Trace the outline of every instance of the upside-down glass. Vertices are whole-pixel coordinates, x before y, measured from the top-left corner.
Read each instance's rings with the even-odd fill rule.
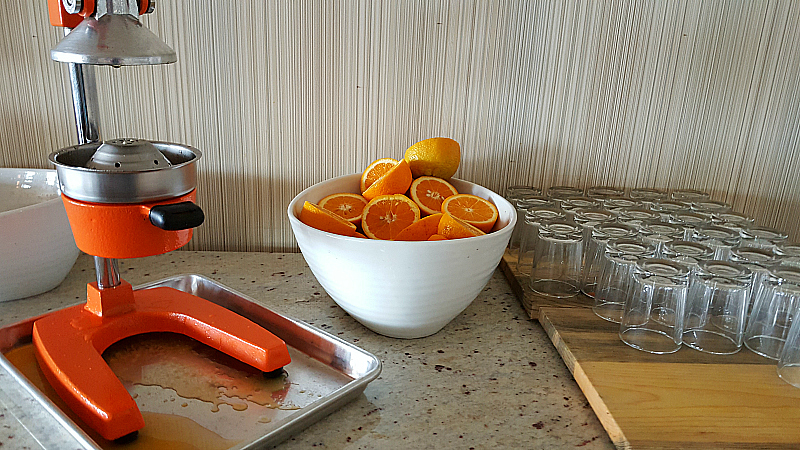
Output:
[[[777,246],[787,242],[788,236],[787,234],[775,228],[756,226],[752,226],[748,227],[745,227],[740,230],[741,239],[741,245],[760,248],[766,248],[773,249]]]
[[[569,197],[576,197],[584,195],[584,190],[580,188],[572,186],[552,186],[546,191],[546,196],[556,201],[559,207],[560,206],[560,202]]]
[[[620,326],[620,338],[628,345],[639,350],[657,354],[673,353],[681,348],[684,325],[684,311],[688,287],[689,268],[679,263],[664,259],[644,259],[637,262],[631,294],[626,301]]]
[[[626,300],[630,297],[633,277],[637,262],[641,259],[654,258],[656,250],[655,245],[647,244],[636,238],[626,238],[622,239],[612,239],[607,242],[602,258],[595,291],[593,311],[597,316],[615,323],[620,323]]]
[[[524,196],[538,196],[542,195],[542,189],[538,187],[525,185],[513,185],[507,187],[505,193],[505,198],[513,204],[515,200]]]
[[[688,203],[672,200],[660,200],[662,201],[655,202],[650,205],[651,210],[660,214],[662,221],[668,221],[671,215],[677,213],[690,211],[690,204]]]
[[[602,208],[608,210],[616,214],[620,210],[628,208],[634,208],[640,205],[640,203],[634,199],[623,197],[608,197],[602,199]]]
[[[789,328],[798,317],[798,308],[800,308],[800,270],[792,267],[777,265],[769,268],[769,274],[757,292],[745,333],[745,345],[752,351],[762,356],[775,360],[779,358],[788,334]]]
[[[779,257],[780,264],[789,266],[800,267],[800,243],[793,243],[786,242],[776,246],[775,253]]]
[[[602,254],[592,310],[597,316],[610,322],[619,323],[622,319],[622,313],[625,308],[625,302],[631,295],[631,288],[633,281],[633,274],[640,259],[654,258],[656,250],[655,245],[647,244],[636,238],[612,239],[607,242],[605,250]]]
[[[753,247],[740,247],[731,250],[729,258],[731,262],[747,267],[751,271],[752,275],[751,286],[749,295],[748,314],[752,309],[753,303],[763,282],[768,278],[769,272],[768,267],[772,267],[778,263],[775,253],[770,249],[765,249]]]
[[[683,240],[692,240],[692,237],[696,228],[710,224],[710,217],[696,212],[688,211],[686,212],[677,212],[670,215],[668,221],[670,223],[682,226],[685,230]]]
[[[613,187],[609,186],[595,186],[587,189],[586,192],[586,196],[589,197],[599,199],[604,199],[614,197],[620,197],[624,196],[625,190],[622,188]]]
[[[670,199],[685,202],[690,202],[688,203],[699,201],[706,200],[710,198],[710,194],[704,191],[689,189],[679,189],[671,191]]]
[[[725,212],[720,212],[712,213],[711,222],[714,225],[732,229],[739,231],[743,228],[753,226],[755,219],[746,215],[732,211]]]
[[[719,260],[701,261],[698,269],[690,275],[690,284],[686,302],[683,339],[683,343],[698,351],[715,354],[733,354],[740,350],[743,342],[752,273],[743,266]]]
[[[701,200],[699,201],[692,202],[690,207],[692,211],[703,214],[710,218],[716,213],[732,212],[732,206],[729,204],[724,202],[711,200]]]
[[[786,342],[782,351],[777,366],[778,375],[786,382],[796,387],[800,388],[800,320],[795,320],[793,323],[787,336]]]
[[[520,246],[517,261],[517,271],[524,276],[530,276],[531,269],[533,261],[538,238],[539,226],[543,223],[558,220],[563,220],[567,217],[561,209],[554,206],[530,207],[524,215],[523,226],[521,231]]]
[[[641,202],[645,204],[650,204],[661,201],[667,198],[667,192],[663,190],[651,188],[635,188],[630,190],[629,196],[633,199]]]
[[[599,224],[592,229],[590,238],[585,248],[584,260],[583,277],[581,285],[581,291],[589,297],[594,298],[596,292],[597,280],[602,268],[603,258],[607,243],[612,239],[630,239],[635,237],[638,233],[635,228],[624,224],[609,222]]]
[[[690,240],[696,242],[706,245],[714,250],[714,259],[723,260],[729,259],[731,249],[738,246],[741,238],[738,232],[727,228],[708,225],[695,228]]]
[[[687,266],[692,271],[699,269],[699,262],[714,259],[714,252],[711,248],[696,242],[681,240],[674,240],[664,244],[661,252],[663,257],[678,262]]]
[[[524,220],[522,220],[529,208],[541,206],[553,206],[554,202],[546,197],[538,195],[530,195],[522,194],[515,200],[511,202],[516,208],[518,220],[515,226],[508,244],[509,253],[512,257],[516,257],[520,247],[521,236],[524,225]]]
[[[645,222],[660,221],[660,214],[644,207],[633,207],[631,208],[625,208],[617,210],[617,220],[621,223],[636,227],[638,229],[642,227]]]
[[[645,243],[655,244],[657,253],[660,256],[664,244],[671,241],[684,239],[685,230],[682,226],[659,221],[644,221],[639,229],[640,236]]]
[[[561,220],[540,224],[530,279],[530,287],[535,293],[551,297],[564,298],[576,296],[579,292],[583,251],[583,237],[580,227],[570,222]]]

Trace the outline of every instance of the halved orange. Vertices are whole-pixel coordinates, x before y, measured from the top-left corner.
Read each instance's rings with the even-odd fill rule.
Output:
[[[437,213],[420,219],[407,227],[398,233],[394,240],[401,241],[422,241],[427,240],[433,235],[438,233],[438,224],[443,214]]]
[[[409,190],[409,195],[425,214],[436,214],[442,212],[442,205],[445,199],[458,193],[455,187],[448,182],[440,178],[431,176],[421,176],[413,181]]]
[[[451,214],[444,212],[438,226],[438,234],[448,239],[456,239],[480,236],[485,234],[483,231],[470,224],[452,216]]]
[[[365,235],[370,238],[375,239],[393,240],[402,230],[420,219],[420,211],[418,206],[410,199],[404,195],[397,194],[393,195],[381,195],[371,200],[364,209],[362,217],[362,228]]]
[[[318,206],[334,213],[357,226],[361,223],[361,217],[363,210],[368,201],[362,196],[358,194],[348,193],[337,193],[325,197],[319,201]]]
[[[381,158],[371,163],[363,172],[360,181],[360,190],[362,193],[372,184],[398,163],[398,161],[392,158]]]
[[[405,160],[401,160],[387,172],[368,187],[362,194],[368,201],[382,195],[404,194],[409,188],[413,180],[411,171],[408,164]]]
[[[331,233],[349,236],[354,236],[357,228],[354,224],[327,210],[320,207],[316,204],[306,201],[299,215],[299,220],[305,224],[314,228]]]
[[[442,212],[448,213],[455,217],[476,227],[484,232],[490,232],[498,218],[498,211],[495,205],[489,201],[480,197],[470,194],[458,194],[447,198],[443,203],[442,208]]]
[[[443,240],[447,240],[447,238],[439,234],[434,234],[428,238],[428,241],[434,241]]]

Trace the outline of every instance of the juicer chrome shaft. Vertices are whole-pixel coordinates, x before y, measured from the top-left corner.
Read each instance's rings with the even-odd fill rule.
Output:
[[[99,116],[99,105],[94,66],[69,62],[68,67],[78,141],[82,144],[100,141],[100,133],[98,120]],[[97,284],[100,289],[114,287],[120,285],[120,279],[117,260],[94,256]],[[72,30],[66,29],[64,34],[68,34]]]

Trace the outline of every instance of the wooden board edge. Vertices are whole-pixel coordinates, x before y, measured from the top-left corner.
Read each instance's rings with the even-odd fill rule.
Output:
[[[509,261],[512,257],[507,248],[499,264],[499,265],[509,284],[515,296],[517,297],[530,319],[537,320],[538,318],[538,309],[534,309],[529,302],[526,302],[526,293],[517,275],[516,271],[513,270]]]
[[[620,450],[630,450],[631,446],[619,425],[613,417],[607,406],[572,353],[556,328],[547,316],[548,308],[540,308],[538,319],[543,328],[586,398],[616,448]]]

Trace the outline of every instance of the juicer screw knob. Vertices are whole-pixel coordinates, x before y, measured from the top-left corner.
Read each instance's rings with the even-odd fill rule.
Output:
[[[62,3],[66,12],[70,14],[78,14],[82,10],[83,6],[83,0],[62,0]]]

